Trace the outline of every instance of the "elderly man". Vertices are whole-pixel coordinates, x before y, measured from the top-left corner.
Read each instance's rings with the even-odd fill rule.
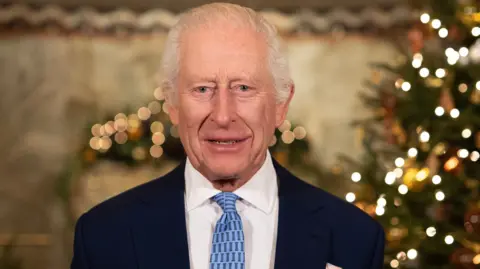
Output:
[[[274,27],[251,9],[231,4],[215,3],[193,9],[184,14],[169,34],[163,58],[164,87],[171,120],[177,127],[188,158],[170,173],[119,195],[100,204],[81,216],[76,225],[72,269],[214,269],[218,268],[279,269],[343,268],[352,269],[379,269],[383,267],[384,233],[380,225],[356,207],[305,183],[280,166],[269,154],[268,147],[275,130],[285,119],[290,101],[294,93],[294,86],[289,76],[287,60],[281,49]]]

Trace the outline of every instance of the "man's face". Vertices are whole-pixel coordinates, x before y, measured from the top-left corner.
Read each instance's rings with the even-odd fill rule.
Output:
[[[218,27],[194,29],[184,33],[181,40],[179,70],[176,84],[178,92],[177,101],[170,109],[170,118],[178,128],[181,140],[192,165],[214,184],[226,191],[232,191],[245,183],[261,166],[266,156],[266,151],[276,129],[284,120],[287,112],[288,104],[293,94],[293,85],[291,89],[290,98],[282,104],[277,103],[275,97],[274,81],[267,65],[267,46],[264,35],[247,28],[234,28],[220,23]]]

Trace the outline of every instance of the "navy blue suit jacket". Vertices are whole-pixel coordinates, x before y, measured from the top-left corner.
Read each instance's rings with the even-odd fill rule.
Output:
[[[75,228],[74,253],[70,269],[190,269],[185,215],[184,194],[185,187],[184,174],[185,161],[176,168],[164,176],[129,190],[96,206],[80,217]],[[384,251],[384,231],[378,223],[358,208],[320,189],[314,187],[298,179],[274,160],[274,165],[278,176],[279,204],[278,229],[275,260],[275,269],[325,269],[327,262],[345,269],[383,269]],[[267,269],[265,268],[247,268],[251,269]]]

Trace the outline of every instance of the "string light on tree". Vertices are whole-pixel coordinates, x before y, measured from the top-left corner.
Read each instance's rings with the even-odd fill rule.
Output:
[[[423,58],[423,56],[419,53],[417,53],[413,56],[412,65],[415,68],[420,68],[422,64]]]
[[[157,101],[153,101],[148,104],[148,108],[153,115],[160,113],[162,110],[162,105]]]
[[[439,106],[437,108],[436,106],[435,112],[434,110],[436,116],[440,116],[439,117],[444,115],[445,111],[443,107]]]
[[[385,214],[385,208],[380,206],[377,206],[375,210],[375,213],[379,216],[381,216]]]
[[[410,249],[409,251],[408,249],[407,256],[410,260],[412,260],[416,259],[418,254],[417,250],[413,249]]]
[[[445,195],[444,192],[440,191],[437,191],[435,194],[435,196],[436,200],[441,201],[443,201],[445,199]]]
[[[162,156],[163,152],[163,148],[161,146],[157,145],[152,145],[149,151],[150,155],[154,158],[160,158]]]
[[[478,161],[480,157],[480,153],[477,151],[472,151],[471,156],[470,154],[470,159],[472,162],[476,162]]]
[[[401,178],[403,175],[403,169],[401,168],[395,168],[393,172],[396,177],[397,178]]]
[[[426,23],[430,22],[430,15],[426,13],[423,13],[420,17],[420,21],[425,24],[428,24]]]
[[[470,137],[472,135],[472,131],[469,129],[467,128],[463,130],[462,133],[462,137],[466,139]]]
[[[440,176],[438,175],[434,175],[432,178],[432,183],[436,185],[439,185],[440,184],[442,180]]]
[[[445,28],[441,28],[438,33],[441,38],[446,38],[448,35],[448,30]]]
[[[461,47],[459,50],[459,53],[461,57],[467,57],[469,53],[469,49],[465,47]]]
[[[430,138],[430,134],[428,132],[424,131],[420,134],[420,141],[426,143],[424,142],[428,142]]]
[[[429,227],[426,229],[426,233],[428,237],[434,237],[436,234],[436,229],[433,227]]]
[[[403,167],[405,163],[405,160],[404,159],[399,157],[399,159],[398,157],[395,161],[395,165],[398,167]]]
[[[138,113],[137,111],[138,117],[140,120],[144,120],[144,121],[149,119],[151,115],[151,111],[146,107],[141,107],[140,109],[139,107]]]
[[[407,194],[408,192],[408,187],[406,185],[402,184],[398,187],[398,192],[403,195]]]
[[[347,192],[346,199],[347,201],[351,203],[355,201],[356,197],[354,193],[352,192],[348,193]]]
[[[441,68],[440,68],[435,71],[435,75],[439,78],[444,78],[446,76],[446,72],[445,69]]]
[[[393,172],[388,172],[385,177],[385,183],[388,185],[393,185],[395,183],[396,177],[395,173]]]
[[[467,92],[468,88],[467,84],[463,83],[462,83],[460,84],[459,84],[458,88],[459,92],[463,93]]]
[[[403,91],[407,92],[411,89],[411,85],[410,83],[405,81],[405,82],[402,83],[401,88]]]
[[[439,29],[441,26],[441,21],[438,19],[433,19],[431,23],[432,28],[437,29]]]
[[[419,73],[421,77],[425,78],[429,76],[430,74],[430,72],[428,68],[424,67],[420,69]]]
[[[353,182],[359,182],[361,179],[361,174],[357,172],[354,172],[353,174],[352,172],[351,179]]]
[[[405,261],[407,259],[407,255],[406,254],[404,251],[402,251],[398,253],[396,257],[399,261]]]
[[[451,235],[447,235],[444,240],[447,245],[449,245],[453,244],[454,240],[454,237]]]
[[[285,144],[290,144],[294,141],[295,137],[295,135],[292,131],[288,130],[284,132],[283,132],[281,136],[282,140]]]
[[[455,50],[452,48],[450,47],[446,49],[445,52],[445,56],[450,57],[455,53]]]
[[[467,149],[461,149],[457,151],[457,156],[460,158],[464,159],[468,157],[469,153]]]
[[[384,199],[384,195],[382,195],[377,201],[377,206],[385,207],[387,204],[387,202],[385,198]]]
[[[114,139],[116,143],[121,145],[125,144],[128,140],[128,136],[127,133],[123,132],[117,132],[114,137]]]
[[[300,140],[305,138],[307,133],[306,132],[305,128],[301,126],[298,126],[294,128],[293,132],[295,136],[295,140],[296,139]]]
[[[418,150],[415,148],[410,148],[408,151],[408,156],[412,158],[416,157],[418,153]]]
[[[480,36],[480,27],[473,27],[471,31],[472,35],[475,37],[476,37]]]
[[[454,119],[458,118],[460,114],[460,111],[456,108],[452,109],[450,112],[450,116]]]

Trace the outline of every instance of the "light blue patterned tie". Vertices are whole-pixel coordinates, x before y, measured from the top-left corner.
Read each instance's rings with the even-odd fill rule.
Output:
[[[223,192],[216,195],[212,198],[222,209],[223,213],[216,225],[215,230],[213,235],[211,256],[210,257],[210,269],[245,269],[244,236],[242,222],[235,205],[236,201],[240,197],[230,192]]]

